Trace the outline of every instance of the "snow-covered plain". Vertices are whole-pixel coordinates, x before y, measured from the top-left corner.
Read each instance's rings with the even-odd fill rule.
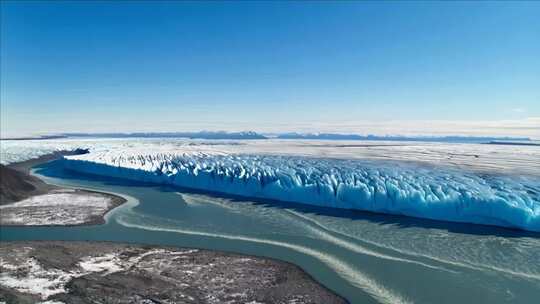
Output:
[[[101,217],[114,204],[111,197],[102,195],[97,193],[92,193],[86,192],[82,193],[72,190],[65,189],[61,190],[56,190],[46,194],[34,196],[15,203],[0,206],[0,225],[34,225],[38,226],[43,225],[80,225]]]
[[[21,142],[1,149],[10,152],[1,161],[5,163],[12,161],[11,155],[36,155],[34,147],[42,150],[76,148],[90,148],[90,154],[64,157],[64,166],[75,171],[178,186],[244,196],[332,207],[363,210],[441,220],[495,225],[535,231],[540,231],[540,149],[536,147],[477,144],[451,144],[408,142],[317,141],[267,140],[242,141],[158,140],[87,140],[81,141],[74,140]]]

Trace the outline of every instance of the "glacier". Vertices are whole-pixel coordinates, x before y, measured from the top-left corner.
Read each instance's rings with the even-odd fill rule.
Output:
[[[63,157],[61,161],[65,168],[79,172],[182,187],[248,197],[338,208],[351,209],[448,221],[492,225],[540,232],[540,178],[537,174],[521,175],[504,174],[482,170],[468,170],[466,166],[455,167],[436,164],[382,159],[319,157],[282,153],[247,153],[249,146],[232,153],[225,147],[207,149],[201,146],[178,145],[174,147],[146,149],[124,147],[120,149],[97,149],[88,154]]]

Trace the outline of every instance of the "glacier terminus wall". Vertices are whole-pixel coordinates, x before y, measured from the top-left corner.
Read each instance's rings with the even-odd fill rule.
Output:
[[[242,196],[338,208],[361,210],[439,220],[493,225],[540,232],[540,176],[510,176],[498,174],[487,174],[464,170],[405,162],[377,160],[353,160],[305,157],[293,155],[268,155],[215,153],[190,151],[160,152],[120,151],[111,150],[94,152],[85,155],[67,156],[62,161],[65,168],[75,171],[138,181],[170,185]]]

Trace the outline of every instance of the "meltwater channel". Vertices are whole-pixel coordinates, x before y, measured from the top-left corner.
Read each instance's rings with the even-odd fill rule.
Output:
[[[299,266],[324,285],[353,303],[533,303],[540,298],[540,234],[476,225],[449,223],[352,211],[328,209],[310,206],[250,200],[146,184],[140,184],[122,180],[80,174],[64,170],[56,161],[35,168],[34,173],[50,183],[119,194],[128,199],[128,203],[108,213],[106,225],[73,227],[1,227],[0,236],[1,240],[90,240],[131,242],[211,249],[275,258],[291,262]]]

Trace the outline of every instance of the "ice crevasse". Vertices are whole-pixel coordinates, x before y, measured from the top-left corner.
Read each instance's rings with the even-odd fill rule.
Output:
[[[482,174],[461,170],[396,162],[308,158],[299,156],[250,155],[192,152],[148,153],[130,153],[123,151],[102,151],[82,155],[66,156],[62,161],[65,168],[80,172],[147,182],[157,183],[242,196],[338,208],[352,209],[440,220],[493,225],[540,232],[540,177],[509,176]]]

